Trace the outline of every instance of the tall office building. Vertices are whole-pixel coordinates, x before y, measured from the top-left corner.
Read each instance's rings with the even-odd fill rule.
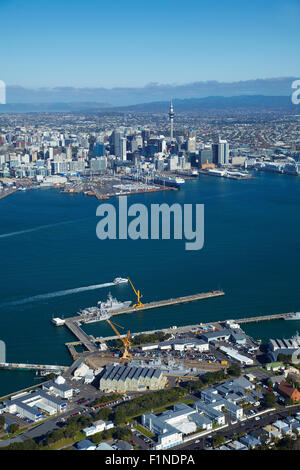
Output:
[[[99,141],[100,142],[96,142],[94,146],[94,157],[101,157],[105,155],[105,147],[104,143]]]
[[[142,131],[142,135],[143,143],[144,145],[149,142],[150,136],[150,129],[144,129]]]
[[[173,130],[174,116],[174,112],[172,100],[171,99],[170,106],[169,114],[170,124],[170,139],[172,142],[173,138]]]
[[[220,138],[218,143],[212,144],[212,149],[213,157],[212,159],[214,164],[219,165],[225,165],[229,163],[229,145],[227,141],[225,140],[220,140]]]
[[[127,139],[124,133],[123,133],[119,131],[114,131],[114,154],[119,158],[124,161],[126,160],[127,150]]]

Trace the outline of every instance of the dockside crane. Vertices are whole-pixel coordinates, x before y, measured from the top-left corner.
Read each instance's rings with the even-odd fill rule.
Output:
[[[111,327],[115,332],[122,342],[124,346],[124,351],[122,357],[124,359],[132,357],[132,355],[128,350],[128,349],[131,345],[130,336],[130,330],[128,330],[127,334],[124,339],[120,334],[115,325],[121,328],[124,328],[119,325],[115,324],[113,324],[109,319],[105,320],[108,322]]]
[[[128,281],[129,281],[132,288],[137,297],[136,303],[131,307],[137,309],[143,307],[144,307],[144,305],[141,301],[140,299],[143,297],[141,293],[140,295],[140,291],[135,289],[130,279],[128,277]]]

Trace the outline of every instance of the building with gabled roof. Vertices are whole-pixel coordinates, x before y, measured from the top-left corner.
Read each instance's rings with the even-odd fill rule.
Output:
[[[280,383],[279,384],[277,390],[284,398],[287,398],[295,402],[296,402],[300,401],[300,393],[297,389],[297,388],[287,382],[283,381]]]
[[[160,368],[139,367],[127,365],[111,364],[104,368],[101,374],[100,379],[99,389],[105,392],[118,391],[116,392],[124,393],[128,391],[135,391],[158,390],[163,389],[167,383],[167,379]]]

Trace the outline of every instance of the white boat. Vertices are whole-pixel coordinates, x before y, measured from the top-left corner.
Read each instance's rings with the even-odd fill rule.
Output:
[[[113,282],[113,283],[117,285],[119,284],[128,283],[128,278],[126,278],[116,277]]]
[[[296,312],[294,313],[293,313],[285,317],[284,316],[284,320],[300,320],[300,312]]]
[[[56,326],[61,326],[65,324],[65,320],[58,317],[54,317],[53,319],[52,317],[52,323]]]

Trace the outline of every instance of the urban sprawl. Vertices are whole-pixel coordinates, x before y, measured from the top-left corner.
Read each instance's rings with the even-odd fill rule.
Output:
[[[80,312],[78,318],[52,319],[53,327],[70,328],[78,340],[67,344],[73,359],[71,367],[12,364],[7,361],[4,346],[0,344],[0,368],[38,370],[44,379],[42,383],[0,398],[0,448],[6,449],[143,450],[180,450],[203,449],[212,450],[287,449],[298,448],[300,429],[300,367],[294,357],[300,347],[300,339],[297,333],[290,339],[272,339],[266,344],[249,337],[242,328],[243,319],[182,327],[172,326],[164,330],[121,335],[110,320],[114,311],[106,312],[108,303]],[[178,189],[186,180],[203,174],[240,180],[256,177],[256,171],[270,171],[286,175],[300,175],[299,116],[276,111],[258,115],[249,111],[232,116],[211,114],[207,117],[184,113],[175,114],[172,102],[166,114],[106,112],[102,113],[1,114],[0,119],[0,199],[20,190],[32,190],[45,187],[58,187],[63,193],[81,193],[103,199],[124,194]],[[106,338],[94,338],[84,333],[80,323],[90,321],[97,309],[96,321],[108,321],[116,334]],[[136,308],[151,308],[140,303],[139,292],[132,286],[137,296]],[[281,314],[282,321],[295,319],[292,314]],[[209,295],[223,295],[223,292],[213,291]],[[128,281],[117,277],[116,283]],[[75,350],[80,343],[83,351]]]

